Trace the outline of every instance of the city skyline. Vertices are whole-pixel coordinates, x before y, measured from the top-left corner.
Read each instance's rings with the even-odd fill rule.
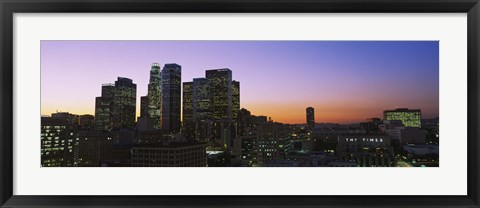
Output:
[[[285,123],[305,123],[305,107],[310,106],[315,108],[315,123],[349,123],[360,122],[371,117],[382,117],[383,110],[401,108],[421,109],[424,118],[438,117],[438,41],[236,41],[42,41],[41,47],[42,53],[42,104],[41,115],[48,115],[57,111],[63,111],[79,114],[95,114],[95,98],[101,95],[99,88],[101,84],[110,83],[118,77],[130,78],[137,85],[136,106],[136,117],[140,116],[140,97],[146,95],[151,64],[157,62],[161,64],[175,63],[182,66],[182,82],[202,77],[205,69],[230,68],[235,79],[242,80],[241,91],[241,108],[246,108],[256,115],[264,115],[270,117],[275,121]]]

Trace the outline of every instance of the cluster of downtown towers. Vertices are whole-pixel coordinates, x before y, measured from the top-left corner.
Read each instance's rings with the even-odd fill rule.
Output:
[[[136,85],[131,79],[119,77],[115,83],[102,85],[102,95],[96,98],[95,111],[95,130],[109,131],[121,129],[136,128],[140,131],[161,131],[164,136],[176,137],[181,131],[181,135],[185,140],[194,141],[199,141],[207,143],[210,149],[221,149],[232,145],[232,138],[235,134],[237,116],[240,109],[240,82],[232,80],[232,71],[228,68],[207,70],[204,78],[195,78],[192,82],[183,82],[183,104],[182,96],[181,66],[175,63],[165,64],[163,68],[157,63],[153,63],[151,67],[147,95],[140,98],[140,115],[136,123]],[[180,113],[183,105],[183,114]]]
[[[41,132],[41,149],[42,167],[88,167],[92,166],[137,167],[323,167],[354,167],[429,166],[438,167],[438,118],[430,119],[422,119],[421,110],[402,108],[384,111],[384,118],[367,118],[366,122],[345,125],[325,123],[315,123],[315,110],[311,107],[306,107],[306,124],[286,124],[275,122],[265,116],[254,116],[246,109],[240,109],[240,83],[232,79],[232,71],[228,68],[205,70],[205,78],[195,78],[189,82],[182,82],[180,65],[172,63],[162,66],[154,62],[151,67],[147,95],[140,98],[140,115],[136,119],[137,95],[137,86],[131,79],[120,77],[113,84],[103,84],[101,95],[95,99],[95,115],[77,115],[66,112],[58,112],[51,115],[42,117]]]

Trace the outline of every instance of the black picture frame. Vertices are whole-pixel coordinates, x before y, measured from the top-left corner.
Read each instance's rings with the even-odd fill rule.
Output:
[[[4,207],[147,207],[370,207],[375,206],[390,207],[480,207],[479,176],[479,152],[480,148],[478,140],[480,133],[478,126],[479,110],[479,72],[480,48],[479,33],[480,7],[479,0],[334,0],[148,0],[86,0],[82,1],[74,0],[0,0],[1,22],[0,61],[1,65],[0,98],[0,113],[1,117],[0,134],[0,204]],[[13,172],[12,148],[13,140],[13,111],[14,107],[13,98],[13,13],[116,13],[118,12],[133,13],[153,13],[157,12],[174,13],[200,12],[227,13],[256,13],[260,12],[273,13],[285,12],[290,13],[322,12],[337,13],[467,13],[468,23],[468,162],[468,195],[464,196],[339,196],[85,196],[35,196],[13,195],[13,180],[15,176]]]

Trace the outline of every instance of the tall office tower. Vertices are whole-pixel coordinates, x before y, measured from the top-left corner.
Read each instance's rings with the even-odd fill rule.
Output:
[[[136,124],[135,122],[136,112],[136,84],[133,83],[131,79],[128,78],[118,77],[117,81],[115,81],[115,90],[113,98],[113,113],[112,117],[113,121],[113,129],[130,128],[134,128]]]
[[[307,127],[309,130],[313,130],[315,126],[315,119],[314,108],[312,107],[307,107],[306,110],[306,117]]]
[[[143,118],[147,118],[149,114],[148,115],[149,105],[149,101],[148,96],[141,96],[140,101],[140,117]]]
[[[148,99],[149,103],[148,108],[148,115],[149,119],[153,124],[153,128],[156,129],[160,129],[160,125],[161,103],[161,86],[162,88],[161,78],[160,65],[157,63],[153,63],[151,67],[150,73],[150,77],[148,87]]]
[[[211,146],[218,148],[228,148],[232,141],[232,129],[231,129],[233,121],[232,118],[232,71],[227,68],[222,69],[215,69],[206,71],[206,77],[208,81],[209,85],[211,101],[212,116],[212,127],[211,131],[212,137]]]
[[[67,118],[57,117],[41,117],[41,167],[63,167],[74,166],[74,151],[76,132],[74,126]]]
[[[183,129],[182,132],[185,137],[190,140],[194,140],[195,136],[193,116],[194,112],[193,111],[193,82],[184,82],[183,85],[183,104],[182,121],[182,125]]]
[[[206,71],[206,77],[209,83],[210,88],[212,105],[213,119],[218,120],[230,121],[232,118],[232,71],[227,68],[222,69],[215,69]]]
[[[232,81],[232,117],[235,121],[237,118],[238,114],[240,110],[240,82],[238,81]]]
[[[170,134],[179,133],[181,125],[180,119],[181,113],[181,66],[173,63],[174,64],[166,64],[161,72],[161,123],[161,127],[165,134]]]
[[[211,105],[211,97],[209,84],[207,78],[194,78],[193,81],[193,106],[192,104],[194,114],[193,115],[193,119],[195,124],[194,129],[195,127],[195,136],[196,140],[203,142],[207,142],[209,137],[211,136],[210,127],[210,120],[212,116]]]
[[[413,127],[420,128],[421,126],[421,111],[422,110],[418,109],[398,108],[394,110],[385,110],[384,113],[384,120],[397,120],[402,121],[403,125],[406,127]]]
[[[101,95],[100,97],[96,97],[95,112],[95,129],[98,130],[108,131],[112,130],[113,126],[112,114],[113,112],[113,100],[115,88],[115,84],[103,84],[102,86]]]
[[[103,130],[107,131],[124,128],[131,128],[135,127],[136,103],[136,84],[133,83],[131,79],[119,77],[114,84],[106,84],[102,85],[102,96],[96,98],[95,119],[95,128],[98,130]]]

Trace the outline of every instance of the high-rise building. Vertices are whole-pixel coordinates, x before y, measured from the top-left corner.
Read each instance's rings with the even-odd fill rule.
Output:
[[[131,79],[128,78],[118,77],[117,81],[115,81],[115,90],[113,98],[113,109],[112,113],[113,125],[113,129],[130,128],[134,128],[136,124],[135,122],[136,114],[136,84],[133,83]]]
[[[207,78],[194,78],[193,81],[193,112],[194,110],[193,119],[195,124],[194,129],[195,127],[195,137],[197,141],[207,142],[211,136],[211,121],[212,117],[211,100],[211,94],[209,84]]]
[[[234,80],[233,82],[232,80],[232,118],[236,120],[239,112],[240,110],[240,82]]]
[[[406,127],[413,127],[420,128],[421,126],[421,119],[422,119],[421,115],[421,111],[422,110],[418,109],[398,108],[394,110],[385,110],[384,113],[384,120],[390,120],[388,121],[397,120],[402,121],[403,125]]]
[[[232,80],[232,70],[225,68],[219,69],[206,70],[206,78],[196,78],[191,82],[184,83],[184,98],[183,107],[184,111],[183,118],[184,127],[186,135],[194,135],[195,140],[208,143],[209,150],[216,149],[223,149],[232,145],[237,133],[236,129],[237,127],[236,121],[240,110],[240,82]]]
[[[95,120],[95,126],[97,130],[102,130],[109,131],[113,129],[130,128],[135,127],[136,105],[136,85],[128,78],[118,77],[114,84],[106,84],[102,85],[102,92],[101,97],[96,97]]]
[[[153,124],[153,128],[156,129],[160,129],[160,125],[161,103],[161,96],[162,94],[161,89],[162,89],[160,65],[157,63],[153,63],[151,67],[150,73],[150,77],[148,87],[148,103],[149,101],[148,108],[148,116]]]
[[[161,129],[167,134],[174,134],[180,132],[181,123],[180,119],[181,113],[181,66],[177,64],[165,64],[165,65],[161,72],[162,85],[161,86]]]
[[[231,121],[232,117],[232,71],[227,68],[222,69],[214,69],[206,71],[206,77],[209,83],[210,90],[211,94],[211,101],[212,113],[213,113],[212,117],[216,120]]]
[[[206,78],[208,81],[210,91],[212,128],[211,129],[212,138],[210,146],[217,148],[227,148],[231,145],[232,139],[233,110],[232,95],[232,71],[226,67],[222,69],[218,69],[206,70]]]
[[[41,167],[63,167],[74,166],[74,156],[75,136],[76,132],[73,124],[66,118],[56,117],[58,118],[50,117],[41,117]]]
[[[193,118],[193,82],[184,82],[183,85],[183,103],[182,122],[183,130],[182,132],[185,137],[189,139],[195,139],[195,130]]]
[[[112,112],[113,114],[113,100],[115,89],[115,85],[113,84],[103,84],[102,86],[101,95],[100,97],[96,97],[95,108],[95,126],[96,130],[101,130],[108,131],[112,129],[113,127]]]
[[[307,107],[306,110],[306,115],[307,127],[309,130],[313,130],[315,126],[315,119],[314,108],[312,107]]]

